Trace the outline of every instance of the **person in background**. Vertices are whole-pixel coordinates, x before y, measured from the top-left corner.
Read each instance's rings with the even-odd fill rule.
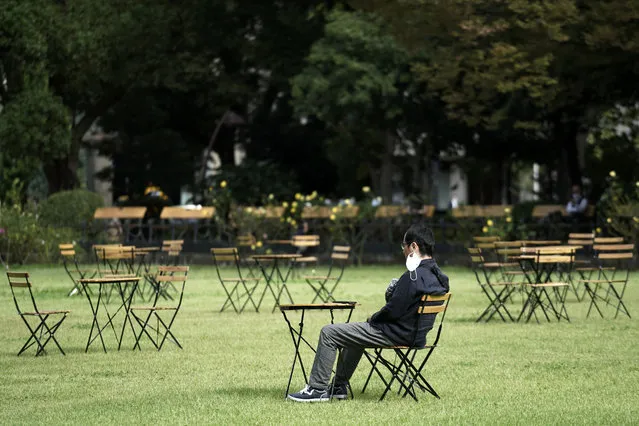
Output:
[[[583,195],[582,190],[580,185],[576,184],[572,186],[572,193],[571,198],[568,202],[566,206],[566,210],[568,215],[572,216],[579,215],[584,215],[586,210],[588,206],[588,201]]]

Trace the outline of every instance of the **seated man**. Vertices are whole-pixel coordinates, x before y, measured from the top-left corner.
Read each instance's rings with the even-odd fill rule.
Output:
[[[339,399],[347,399],[348,393],[347,384],[356,368],[365,348],[383,347],[396,345],[425,346],[426,334],[434,325],[435,315],[418,315],[418,307],[424,294],[443,294],[449,291],[448,277],[442,273],[433,258],[434,238],[431,229],[421,225],[413,225],[406,231],[402,244],[402,250],[406,258],[407,271],[388,290],[389,296],[386,305],[364,322],[325,325],[320,334],[317,350],[308,385],[299,392],[288,395],[289,399],[299,402],[319,402],[328,401],[330,396],[329,383],[338,348],[342,350],[334,382],[333,397]]]
[[[572,186],[572,195],[566,206],[566,212],[571,216],[576,216],[583,215],[587,209],[588,203],[587,199],[582,194],[581,186],[577,184]]]

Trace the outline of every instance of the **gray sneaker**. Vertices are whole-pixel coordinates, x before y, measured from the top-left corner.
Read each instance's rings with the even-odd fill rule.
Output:
[[[327,391],[313,388],[308,385],[297,393],[289,394],[287,398],[296,402],[329,402],[329,396]]]

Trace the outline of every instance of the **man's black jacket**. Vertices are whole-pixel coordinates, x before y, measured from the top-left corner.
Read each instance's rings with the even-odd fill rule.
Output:
[[[415,272],[411,274],[407,271],[402,275],[397,283],[392,295],[384,307],[370,317],[369,321],[371,325],[380,330],[394,342],[399,345],[416,346],[424,346],[426,342],[426,334],[433,326],[436,314],[418,314],[421,297],[425,294],[439,295],[449,292],[449,279],[439,268],[433,259],[424,259],[420,264]],[[415,280],[410,279],[410,275],[416,276]]]

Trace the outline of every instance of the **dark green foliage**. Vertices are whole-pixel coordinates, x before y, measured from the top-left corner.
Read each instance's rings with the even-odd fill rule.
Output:
[[[61,227],[66,227],[79,230],[91,224],[94,212],[98,207],[102,207],[104,204],[102,197],[93,192],[81,189],[76,190],[58,192],[52,195],[39,206],[39,216],[41,224],[46,226]]]

